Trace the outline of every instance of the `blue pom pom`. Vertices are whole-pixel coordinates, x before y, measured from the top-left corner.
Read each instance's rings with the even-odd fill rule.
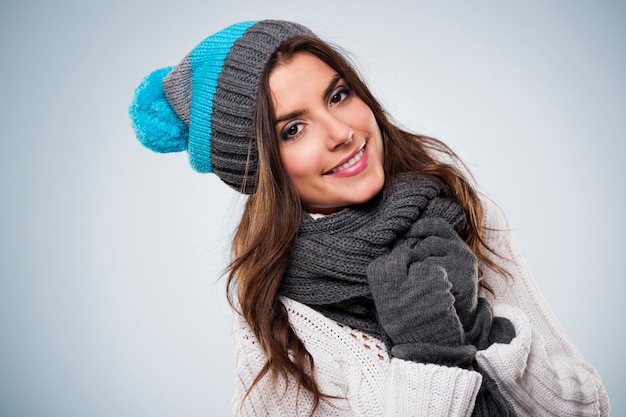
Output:
[[[173,67],[166,68],[158,69],[149,74],[136,89],[134,99],[129,109],[129,114],[138,140],[145,146],[153,151],[163,153],[183,151],[187,149],[188,139],[188,126],[177,115],[167,100],[162,87],[162,82]]]

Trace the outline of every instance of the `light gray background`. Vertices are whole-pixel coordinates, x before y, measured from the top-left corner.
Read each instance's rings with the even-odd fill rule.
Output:
[[[624,286],[624,180],[626,112],[624,1],[524,1],[515,6],[496,1],[457,2],[291,1],[36,1],[3,1],[0,7],[0,133],[1,137],[0,402],[1,416],[194,416],[227,415],[234,381],[230,312],[224,297],[224,280],[217,280],[227,260],[228,244],[242,199],[211,175],[196,175],[187,165],[186,154],[158,155],[145,150],[134,138],[126,113],[134,88],[151,69],[174,64],[206,36],[236,21],[285,17],[309,26],[324,38],[350,50],[374,90],[398,121],[408,128],[444,139],[461,155],[475,173],[483,191],[495,199],[507,214],[515,237],[548,302],[584,355],[600,371],[611,396],[615,417],[626,413],[622,379],[625,372],[623,308]]]

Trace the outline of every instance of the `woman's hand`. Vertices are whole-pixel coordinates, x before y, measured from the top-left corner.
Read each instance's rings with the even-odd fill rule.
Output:
[[[394,343],[391,349],[392,355],[414,361],[468,367],[473,360],[476,348],[466,343],[462,322],[457,314],[455,292],[462,298],[460,306],[470,311],[472,302],[466,300],[476,296],[475,283],[468,286],[464,281],[476,280],[476,263],[475,258],[465,243],[457,236],[455,231],[443,219],[429,218],[418,220],[403,238],[399,240],[390,252],[377,258],[369,265],[367,273],[381,326]]]

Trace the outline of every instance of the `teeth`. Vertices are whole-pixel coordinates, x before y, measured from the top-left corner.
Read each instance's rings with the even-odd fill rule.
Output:
[[[331,170],[331,173],[335,173],[339,171],[343,170],[351,166],[359,160],[363,155],[364,151],[364,147],[362,147],[359,151],[358,153],[345,163],[340,166],[335,168]]]

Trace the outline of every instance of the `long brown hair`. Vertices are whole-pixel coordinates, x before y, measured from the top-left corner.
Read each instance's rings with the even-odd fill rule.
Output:
[[[246,200],[241,221],[233,237],[232,256],[228,278],[229,300],[248,322],[267,358],[266,363],[248,391],[269,373],[274,381],[280,376],[287,378],[290,373],[297,383],[297,393],[302,387],[314,395],[314,411],[325,396],[319,389],[314,377],[314,359],[290,327],[286,310],[279,298],[279,285],[287,266],[293,244],[297,234],[302,213],[301,202],[281,162],[274,113],[268,79],[274,68],[289,62],[296,53],[308,53],[316,56],[340,74],[357,95],[370,107],[377,121],[383,135],[385,181],[412,172],[430,177],[441,185],[445,196],[455,200],[464,208],[467,221],[461,235],[482,263],[502,272],[486,255],[487,248],[482,239],[483,210],[477,192],[458,167],[463,165],[450,148],[435,138],[410,133],[399,128],[393,123],[352,66],[336,49],[315,37],[295,37],[283,43],[267,64],[262,75],[255,112],[255,128],[258,152],[258,170],[257,191]],[[480,285],[488,288],[480,278]],[[446,156],[451,162],[442,162]]]

